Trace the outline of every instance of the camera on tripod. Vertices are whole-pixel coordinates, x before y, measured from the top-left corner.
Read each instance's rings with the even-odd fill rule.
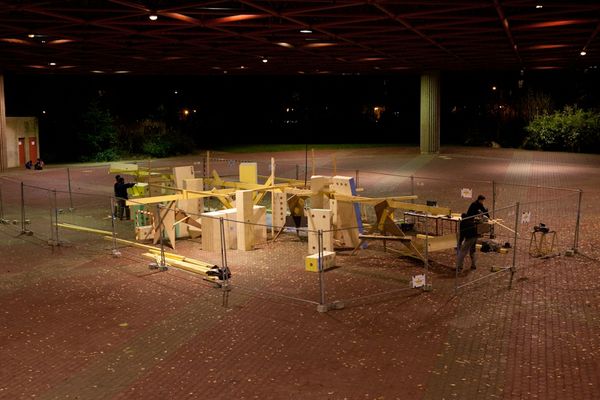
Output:
[[[543,223],[540,222],[540,224],[533,227],[534,232],[538,232],[547,233],[549,232],[549,228]]]

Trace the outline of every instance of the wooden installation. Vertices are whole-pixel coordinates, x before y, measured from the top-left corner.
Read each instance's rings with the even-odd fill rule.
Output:
[[[321,269],[324,270],[331,268],[335,266],[336,253],[332,251],[323,251],[323,256],[321,259]],[[319,272],[319,253],[315,253],[310,255],[305,258],[305,267],[306,271],[313,272]]]
[[[319,253],[318,233],[317,231],[322,230],[323,244],[323,251],[333,251],[332,213],[332,211],[328,209],[316,209],[312,208],[306,210],[306,216],[308,220],[308,245],[310,253]]]

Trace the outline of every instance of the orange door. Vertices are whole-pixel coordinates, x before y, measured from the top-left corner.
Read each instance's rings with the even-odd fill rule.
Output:
[[[18,144],[19,160],[19,164],[20,166],[24,166],[26,162],[25,149],[25,138],[18,138]]]
[[[35,137],[29,137],[29,152],[30,160],[32,160],[33,164],[39,158],[38,153],[37,145],[37,141]]]

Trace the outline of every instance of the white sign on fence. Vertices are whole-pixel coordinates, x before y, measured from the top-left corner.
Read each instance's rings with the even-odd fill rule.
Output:
[[[412,277],[411,283],[411,287],[414,288],[419,288],[425,286],[426,282],[426,276],[423,274],[419,274],[421,275],[416,275]]]
[[[461,196],[462,198],[466,198],[468,199],[472,198],[473,194],[473,190],[470,188],[465,188],[461,189]]]
[[[524,211],[523,213],[522,211],[521,222],[522,224],[529,223],[531,219],[531,212],[529,211]]]

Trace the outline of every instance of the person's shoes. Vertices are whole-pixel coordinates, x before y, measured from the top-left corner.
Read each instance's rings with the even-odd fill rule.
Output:
[[[476,270],[477,269],[475,265],[471,266],[472,271],[473,270]]]
[[[456,268],[456,269],[459,273],[462,272],[463,268],[459,266],[459,267]]]

